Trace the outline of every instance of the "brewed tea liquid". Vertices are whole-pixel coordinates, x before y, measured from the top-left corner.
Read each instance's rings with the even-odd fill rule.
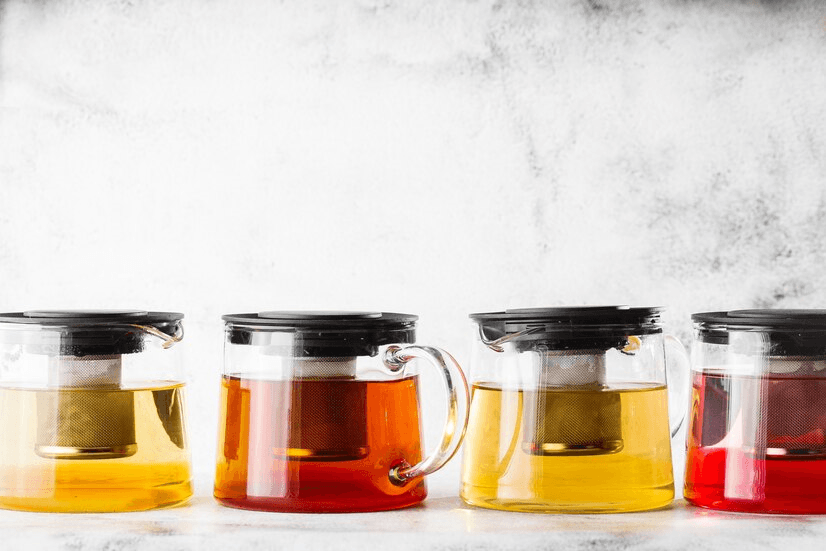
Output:
[[[341,378],[309,378],[280,381],[259,380],[234,376],[223,376],[221,395],[222,406],[215,488],[215,497],[224,504],[245,509],[310,512],[339,512],[384,510],[405,507],[422,501],[426,495],[424,480],[413,480],[402,486],[393,485],[388,475],[391,468],[401,463],[414,464],[421,460],[421,434],[416,376],[388,381],[372,381]]]
[[[762,377],[725,375],[717,373],[694,373],[693,398],[686,467],[685,498],[695,505],[744,512],[809,513],[826,513],[826,379],[819,377],[798,377],[786,375],[769,375]]]
[[[160,382],[127,389],[71,388],[40,390],[25,388],[0,388],[0,486],[0,507],[31,511],[72,512],[107,512],[143,510],[178,504],[189,498],[192,492],[189,459],[185,438],[182,396],[182,384]],[[96,445],[110,441],[122,450],[119,457],[86,458],[79,449],[72,454],[70,445]]]
[[[620,387],[582,389],[551,388],[534,391],[504,390],[491,384],[474,384],[463,466],[461,497],[469,504],[496,509],[543,512],[613,512],[646,510],[667,505],[674,497],[666,387],[660,385],[626,384]]]

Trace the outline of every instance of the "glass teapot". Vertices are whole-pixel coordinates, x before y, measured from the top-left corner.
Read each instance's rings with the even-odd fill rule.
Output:
[[[690,503],[708,508],[747,512],[812,514],[826,512],[826,351],[826,310],[742,310],[738,311],[698,313],[694,315],[695,339],[692,355],[692,401],[687,443],[687,457],[684,495]]]
[[[225,315],[226,329],[224,373],[221,388],[222,407],[214,497],[221,503],[232,507],[272,511],[331,512],[375,511],[402,508],[421,502],[426,496],[424,477],[442,467],[455,453],[462,441],[468,413],[469,395],[464,375],[452,355],[438,348],[414,344],[417,315],[373,312],[279,312]],[[448,401],[448,417],[438,449],[423,458],[420,420],[418,358],[436,367],[445,379]]]
[[[682,422],[687,387],[688,359],[680,342],[662,334],[659,308],[635,308],[612,306],[520,309],[470,315],[475,325],[471,367],[472,401],[463,462],[461,496],[468,504],[497,509],[540,512],[613,512],[646,510],[668,505],[674,496],[670,441]],[[667,365],[671,375],[685,383],[667,387]],[[675,421],[669,428],[669,409]]]
[[[182,314],[169,312],[84,310],[79,311],[48,310],[0,314],[0,420],[4,428],[0,433],[0,507],[33,511],[68,512],[108,512],[141,510],[178,504],[188,499],[192,493],[189,455],[184,424],[183,380],[179,353],[171,346],[183,339]]]

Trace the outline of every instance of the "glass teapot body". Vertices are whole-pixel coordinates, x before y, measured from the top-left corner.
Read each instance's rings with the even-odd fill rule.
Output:
[[[0,315],[0,352],[3,364],[0,373],[0,414],[5,426],[0,447],[0,506],[13,509],[62,512],[97,512],[141,510],[177,504],[191,497],[190,462],[184,421],[183,382],[177,350],[168,349],[182,338],[181,314],[138,311],[35,311]]]
[[[741,311],[704,313],[694,315],[696,337],[692,355],[692,398],[687,444],[685,496],[691,503],[709,508],[747,512],[788,513],[826,513],[823,497],[826,493],[826,311],[798,310],[745,310]]]
[[[276,511],[339,512],[393,509],[417,504],[427,496],[423,473],[409,471],[423,461],[420,411],[418,365],[393,355],[414,340],[416,315],[346,312],[274,312],[226,316],[225,368],[221,388],[222,409],[214,496],[223,504],[241,508]]]
[[[664,336],[658,322],[659,310],[643,308],[597,307],[529,309],[474,315],[474,351],[471,363],[472,403],[463,463],[462,498],[470,504],[499,509],[545,512],[603,512],[641,510],[663,506],[673,499]]]

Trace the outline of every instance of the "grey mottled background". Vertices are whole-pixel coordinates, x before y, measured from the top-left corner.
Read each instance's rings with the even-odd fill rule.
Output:
[[[339,2],[74,1],[28,2],[11,0],[0,7],[0,311],[48,307],[133,307],[186,311],[192,443],[197,470],[210,473],[213,457],[223,312],[280,308],[379,309],[420,313],[422,340],[451,348],[462,361],[468,359],[467,312],[520,306],[619,303],[667,305],[671,330],[687,338],[691,311],[751,307],[824,307],[826,124],[826,3],[819,1],[607,0],[536,2],[343,1]],[[440,422],[438,387],[424,397],[431,443]],[[458,461],[440,476],[456,479]]]

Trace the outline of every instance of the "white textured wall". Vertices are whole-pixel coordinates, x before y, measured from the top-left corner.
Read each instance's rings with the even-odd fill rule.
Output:
[[[812,1],[608,0],[533,2],[311,2],[86,1],[0,3],[0,311],[50,307],[135,307],[186,311],[191,426],[197,470],[209,473],[213,459],[222,313],[275,308],[382,309],[420,313],[422,340],[445,346],[467,360],[466,315],[472,311],[536,305],[625,303],[670,305],[669,323],[682,336],[688,336],[688,313],[711,308],[826,306],[823,272],[826,255],[826,2]],[[432,435],[440,423],[435,386],[428,428]],[[458,461],[443,476],[456,478]]]

